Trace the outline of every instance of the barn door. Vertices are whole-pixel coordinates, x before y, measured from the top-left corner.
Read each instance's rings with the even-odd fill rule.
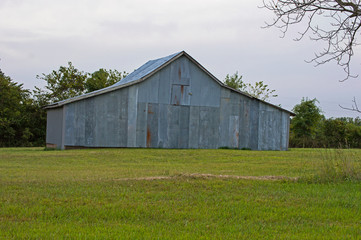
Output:
[[[171,66],[171,83],[172,81],[171,90],[171,97],[170,104],[175,105],[190,105],[190,99],[191,95],[190,88],[190,80],[189,65],[187,59],[183,58],[184,59],[180,59]]]

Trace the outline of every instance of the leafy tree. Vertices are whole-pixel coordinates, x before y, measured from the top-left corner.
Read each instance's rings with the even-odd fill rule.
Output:
[[[255,85],[248,83],[243,82],[242,77],[242,75],[238,75],[238,71],[232,75],[227,74],[224,82],[226,85],[239,91],[245,92],[252,96],[253,96],[264,101],[268,100],[272,97],[277,97],[277,95],[273,93],[276,91],[268,88],[268,85],[264,84],[263,81],[256,82]]]
[[[290,26],[302,23],[305,24],[304,30],[300,32],[299,37],[295,40],[300,40],[305,36],[309,34],[312,40],[324,42],[325,46],[320,52],[316,53],[314,58],[309,62],[315,62],[317,65],[327,63],[334,60],[338,65],[342,67],[346,74],[345,80],[351,77],[358,77],[351,74],[350,67],[350,63],[354,53],[354,47],[358,45],[357,36],[361,28],[361,2],[357,0],[268,0],[263,0],[263,7],[273,12],[276,18],[265,26],[270,27],[274,26],[280,29],[285,35]]]
[[[311,100],[303,98],[300,104],[298,104],[293,108],[293,112],[297,115],[291,120],[291,132],[292,138],[298,139],[301,143],[303,147],[313,147],[306,144],[312,142],[312,139],[315,139],[317,132],[319,126],[323,117],[321,110],[316,104],[318,102],[316,98]]]
[[[116,70],[107,70],[102,68],[89,75],[91,76],[86,79],[85,86],[86,92],[90,92],[104,88],[110,86],[114,84],[122,79],[127,76],[127,72],[120,72]]]
[[[268,85],[263,83],[263,81],[258,81],[260,82],[256,82],[255,85],[247,84],[248,87],[247,92],[251,95],[264,101],[266,101],[272,97],[276,97],[279,95],[274,94],[275,90],[272,90],[268,88]]]
[[[85,90],[85,86],[84,85],[87,78],[87,73],[80,71],[73,66],[71,62],[68,62],[68,67],[61,66],[58,71],[53,71],[49,74],[45,74],[43,73],[40,77],[38,74],[37,78],[46,81],[47,85],[45,87],[46,91],[36,88],[35,94],[40,96],[41,95],[49,102],[55,102],[74,97],[83,94]]]
[[[238,75],[238,70],[237,72],[230,76],[231,75],[227,74],[224,82],[226,85],[234,89],[241,91],[246,91],[247,86],[248,85],[244,83],[242,79],[243,76],[242,75]]]
[[[31,143],[36,136],[34,136],[33,128],[38,122],[36,117],[32,117],[33,112],[32,109],[32,101],[29,90],[23,89],[22,85],[12,81],[10,77],[6,76],[0,69],[0,147],[17,146],[27,146],[32,145]]]

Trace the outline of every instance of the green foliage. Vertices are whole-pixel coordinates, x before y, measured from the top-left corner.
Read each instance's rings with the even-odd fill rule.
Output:
[[[243,82],[242,77],[242,75],[238,75],[238,72],[237,72],[231,76],[227,73],[224,83],[228,86],[239,91],[245,92],[252,96],[262,100],[264,101],[268,101],[269,99],[273,97],[277,97],[274,90],[269,89],[267,84],[266,83],[265,85],[263,81],[256,82],[255,85],[248,83]]]
[[[316,105],[317,99],[313,99],[311,100],[303,98],[300,104],[296,105],[293,110],[296,115],[291,122],[291,129],[293,137],[299,140],[302,145],[302,147],[306,147],[306,143],[310,143],[315,138],[317,131],[319,125],[323,116],[321,113],[321,109]],[[307,146],[310,147],[312,146]]]
[[[275,97],[279,96],[273,93],[275,93],[275,90],[273,90],[269,89],[267,84],[264,84],[263,80],[258,82],[256,82],[255,85],[247,84],[248,88],[247,88],[246,92],[255,97],[264,101],[266,101],[270,99],[271,97]]]
[[[226,85],[234,89],[241,91],[246,91],[247,85],[247,84],[243,82],[242,77],[243,77],[242,75],[238,75],[238,70],[237,72],[230,76],[231,75],[227,74],[224,82]]]
[[[291,120],[290,147],[314,147],[343,148],[361,148],[361,118],[331,118],[327,119],[321,114],[321,110],[316,105],[317,99],[309,100],[303,99],[301,103],[295,106],[294,111],[297,115]]]
[[[0,147],[11,146],[37,146],[46,140],[42,128],[45,132],[45,122],[41,115],[40,110],[34,106],[34,100],[31,98],[30,91],[23,89],[22,85],[12,81],[10,77],[6,76],[0,69],[0,143]]]
[[[43,73],[40,77],[38,74],[37,78],[46,81],[46,87],[47,92],[43,92],[50,103],[51,102],[55,102],[63,100],[74,97],[80,95],[84,93],[85,89],[84,85],[87,78],[87,73],[80,71],[73,66],[71,62],[69,62],[67,67],[61,66],[57,71],[53,70],[51,74],[45,74]],[[41,92],[37,88],[39,95]]]
[[[107,70],[102,68],[93,73],[86,79],[85,86],[86,92],[90,92],[104,88],[110,86],[114,84],[122,79],[127,76],[127,72],[120,72],[116,70]]]

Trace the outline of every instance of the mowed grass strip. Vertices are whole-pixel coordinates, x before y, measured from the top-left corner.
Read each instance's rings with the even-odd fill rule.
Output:
[[[95,149],[64,151],[44,151],[38,148],[22,148],[18,149],[0,149],[0,239],[185,239],[358,239],[361,235],[361,184],[357,182],[343,182],[328,184],[323,184],[284,180],[274,181],[214,177],[213,175],[248,176],[265,176],[308,177],[316,172],[318,164],[324,160],[318,150],[293,150],[286,152],[267,152],[228,150],[176,150],[154,149]],[[172,176],[166,179],[142,180],[138,179],[153,176]],[[360,154],[360,150],[349,150]],[[208,177],[201,174],[213,174]]]

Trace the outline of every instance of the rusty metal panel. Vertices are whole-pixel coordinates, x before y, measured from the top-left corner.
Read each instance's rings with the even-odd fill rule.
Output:
[[[63,130],[63,107],[59,107],[61,108],[56,108],[47,110],[47,118],[46,143],[49,144],[55,144],[58,149],[62,148]]]
[[[171,104],[174,105],[182,105],[189,106],[190,104],[190,99],[191,95],[189,90],[189,86],[181,85],[172,85]]]
[[[147,103],[142,103],[138,102],[137,107],[137,112],[136,131],[136,146],[139,147],[146,147],[146,141],[147,123],[147,115],[148,117],[147,110]]]
[[[148,103],[147,112],[148,116],[147,117],[147,123],[146,142],[146,147],[151,148],[157,148],[158,146],[158,121],[159,109],[158,104],[156,104]]]
[[[199,112],[200,107],[196,106],[190,106],[189,123],[189,148],[195,148],[195,149],[199,148],[199,128],[200,122],[199,116],[200,110]]]
[[[173,85],[190,85],[190,75],[189,60],[185,57],[181,57],[181,58],[171,64],[171,80]]]

